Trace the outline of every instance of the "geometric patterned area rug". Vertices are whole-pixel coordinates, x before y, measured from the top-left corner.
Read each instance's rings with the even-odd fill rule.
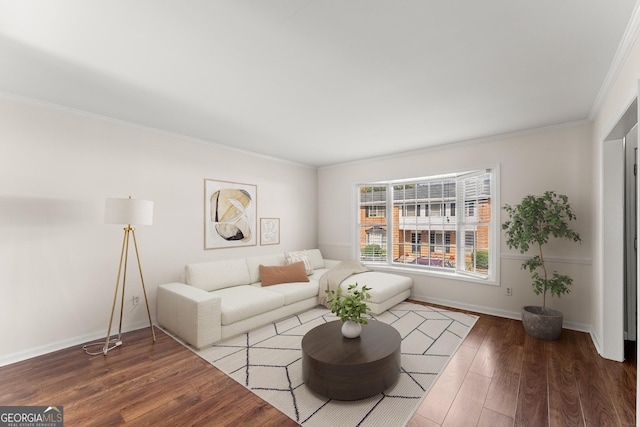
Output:
[[[401,374],[397,383],[378,395],[358,401],[339,401],[320,396],[310,391],[302,381],[302,366],[301,341],[306,332],[323,323],[338,319],[327,309],[320,306],[308,311],[218,343],[198,351],[189,347],[194,352],[301,425],[310,427],[343,426],[402,426],[407,423],[439,375],[477,320],[475,316],[407,302],[403,302],[370,320],[384,322],[396,328],[401,336]]]

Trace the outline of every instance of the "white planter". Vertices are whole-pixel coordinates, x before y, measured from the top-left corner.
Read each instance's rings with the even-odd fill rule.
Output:
[[[360,334],[362,330],[362,326],[360,323],[348,320],[344,322],[342,326],[341,331],[344,337],[349,338],[357,338]]]

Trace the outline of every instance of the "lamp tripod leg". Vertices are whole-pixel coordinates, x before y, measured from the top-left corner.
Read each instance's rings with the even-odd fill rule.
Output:
[[[123,313],[125,293],[126,281],[127,276],[128,254],[129,246],[130,234],[133,230],[129,225],[125,230],[125,236],[124,263],[122,286],[121,299],[120,314],[118,334],[118,341],[120,341],[122,332]]]
[[[141,265],[138,250],[136,238],[135,234],[135,230],[132,230],[132,232],[137,261],[139,269],[140,276],[145,303],[148,316],[149,323],[152,335],[153,341],[154,343],[156,340],[156,338],[154,329],[151,318],[146,289],[143,277]]]
[[[115,288],[113,301],[109,324],[105,341],[103,348],[103,353],[106,357],[108,351],[110,350],[109,346],[110,336],[111,326],[112,328],[113,317],[117,300],[118,291],[123,262],[125,254],[125,248],[127,240],[128,234],[127,228],[124,233],[120,260],[117,277]],[[122,320],[122,308],[121,311],[121,316],[120,323]],[[124,282],[123,284],[123,296],[124,294]],[[126,271],[126,264],[125,269]]]

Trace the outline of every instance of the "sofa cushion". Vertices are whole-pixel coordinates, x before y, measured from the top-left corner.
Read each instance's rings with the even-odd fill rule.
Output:
[[[316,269],[320,269],[325,268],[325,261],[321,252],[319,249],[307,249],[309,250],[305,250],[305,252],[309,258],[310,260],[311,266],[314,270]]]
[[[232,286],[247,285],[251,283],[248,267],[245,259],[233,259],[231,260],[208,262],[190,264],[185,267],[185,275],[186,283],[190,285],[207,291],[211,291]]]
[[[307,275],[313,275],[314,270],[311,266],[310,258],[306,253],[306,251],[297,251],[295,252],[286,252],[284,253],[286,264],[292,264],[298,262],[303,262],[305,270]]]
[[[278,253],[278,254],[250,257],[246,258],[246,261],[249,272],[250,278],[250,283],[255,283],[260,281],[260,277],[259,268],[260,265],[273,266],[282,266],[286,265],[284,253]]]
[[[304,263],[302,261],[284,266],[269,266],[259,265],[259,269],[261,280],[261,286],[269,286],[282,283],[301,282],[308,282],[309,279],[305,271]]]
[[[268,288],[262,288],[249,285],[220,289],[213,292],[221,297],[221,321],[222,325],[228,325],[278,308],[284,305],[285,301],[285,297],[282,293],[269,291]]]
[[[356,274],[349,277],[340,283],[340,287],[346,291],[349,285],[357,283],[359,288],[365,285],[371,289],[369,292],[371,296],[370,301],[373,303],[381,303],[411,288],[413,283],[411,278],[395,274],[371,271]]]
[[[318,292],[318,282],[313,280],[311,281],[302,283],[300,282],[276,284],[268,287],[269,291],[277,292],[283,295],[285,299],[285,305],[288,305],[311,298],[317,298]]]

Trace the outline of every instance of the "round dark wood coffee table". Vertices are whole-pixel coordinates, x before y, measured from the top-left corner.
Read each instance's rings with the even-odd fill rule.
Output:
[[[304,336],[302,342],[302,359],[303,381],[313,391],[321,395],[338,400],[357,400],[376,395],[393,385],[399,377],[401,366],[401,337],[396,329],[380,321],[371,320],[367,325],[363,325],[360,338],[344,338],[341,333],[342,322],[338,320],[315,327]]]

